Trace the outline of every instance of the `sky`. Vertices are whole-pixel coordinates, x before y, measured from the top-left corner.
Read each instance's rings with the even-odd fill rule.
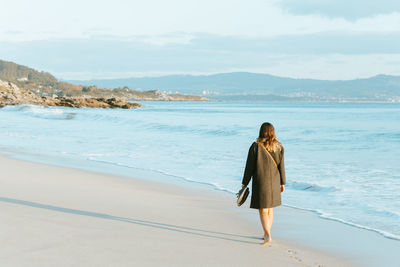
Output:
[[[400,1],[388,0],[373,1],[367,0],[256,0],[148,0],[144,1],[128,0],[105,1],[101,0],[16,0],[10,1],[0,0],[1,11],[0,22],[0,59],[11,61],[53,73],[57,78],[64,79],[123,78],[137,76],[155,76],[171,74],[206,74],[236,71],[245,71],[270,74],[287,77],[323,79],[352,79],[368,77],[380,74],[400,75]]]

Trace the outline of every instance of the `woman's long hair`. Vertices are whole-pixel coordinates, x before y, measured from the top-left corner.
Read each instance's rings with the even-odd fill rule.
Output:
[[[259,133],[259,137],[257,139],[257,143],[261,145],[267,149],[268,151],[273,152],[277,151],[281,149],[281,143],[277,140],[274,127],[271,123],[266,122],[261,125]]]

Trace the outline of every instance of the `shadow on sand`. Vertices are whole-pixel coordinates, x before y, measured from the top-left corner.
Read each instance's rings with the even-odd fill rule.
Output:
[[[243,243],[254,244],[259,244],[259,242],[243,240],[240,239],[253,239],[260,240],[260,237],[255,237],[235,234],[212,231],[183,226],[169,224],[142,220],[115,216],[107,214],[66,208],[57,206],[49,205],[33,202],[4,197],[0,197],[0,201],[10,203],[32,207],[66,213],[85,216],[117,221],[129,223],[143,226],[161,229],[188,234],[206,237],[231,241]]]

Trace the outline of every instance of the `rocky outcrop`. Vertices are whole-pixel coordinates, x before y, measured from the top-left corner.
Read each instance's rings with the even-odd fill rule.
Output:
[[[142,106],[137,103],[132,103],[122,100],[114,98],[97,98],[63,97],[42,97],[42,105],[49,106],[61,106],[79,108],[83,107],[100,108],[120,108],[127,109],[134,108]]]
[[[108,98],[76,97],[51,97],[45,96],[41,97],[30,91],[25,90],[20,88],[14,84],[10,82],[5,82],[0,80],[0,107],[3,107],[7,105],[12,105],[31,104],[47,106],[59,106],[79,108],[83,107],[98,108],[120,108],[127,109],[134,108],[142,106],[137,103],[131,103],[120,99],[114,98]]]

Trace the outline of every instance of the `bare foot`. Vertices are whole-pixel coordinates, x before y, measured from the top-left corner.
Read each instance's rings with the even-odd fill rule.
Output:
[[[258,239],[264,240],[267,238],[264,236],[262,237],[261,237]],[[271,238],[270,238],[271,240],[273,239]]]
[[[264,237],[264,242],[260,245],[264,246],[268,245],[272,240],[273,239],[269,236],[267,235],[265,236]]]

